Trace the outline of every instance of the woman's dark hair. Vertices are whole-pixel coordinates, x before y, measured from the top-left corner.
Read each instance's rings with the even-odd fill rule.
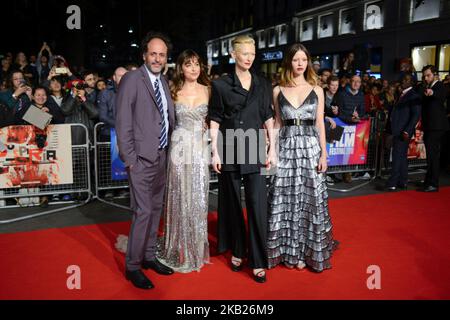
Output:
[[[47,87],[39,85],[39,86],[34,87],[32,91],[33,96],[35,94],[37,90],[44,90],[48,98],[50,95],[50,93]]]
[[[9,73],[8,82],[7,80],[6,87],[7,89],[11,89],[14,90],[14,86],[13,79],[14,75],[18,73],[22,74],[23,78],[26,80],[23,72],[19,70],[13,70],[13,71]]]
[[[180,91],[184,84],[185,78],[184,80],[184,75],[182,70],[182,66],[187,63],[197,60],[199,64],[200,70],[200,74],[197,82],[201,84],[210,87],[210,80],[206,72],[205,64],[203,62],[201,58],[195,51],[189,49],[184,51],[178,56],[175,71],[173,75],[173,84],[171,87],[171,94],[173,99],[176,100],[178,92]]]
[[[141,47],[143,55],[144,54],[146,54],[148,50],[148,44],[151,40],[155,39],[159,39],[163,41],[166,45],[168,49],[168,55],[169,55],[173,48],[172,44],[169,37],[164,34],[160,32],[149,31],[142,41]]]

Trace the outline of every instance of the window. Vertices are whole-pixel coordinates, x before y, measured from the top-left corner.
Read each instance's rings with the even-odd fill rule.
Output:
[[[213,45],[212,43],[208,43],[207,46],[207,58],[210,59],[213,57]]]
[[[425,20],[431,19],[439,17],[440,7],[440,0],[411,0],[411,19],[410,17],[411,22],[415,22]]]
[[[424,66],[429,65],[435,65],[436,59],[435,61],[436,53],[436,45],[431,45],[433,46],[427,46],[417,47],[413,48],[412,53],[412,55],[413,65],[416,70],[416,71],[420,72]]]
[[[275,28],[270,28],[269,30],[268,43],[268,47],[274,47],[276,44],[276,37]]]
[[[265,30],[259,30],[261,31],[257,31],[258,47],[258,49],[262,49],[266,48],[266,34]]]
[[[300,24],[299,37],[300,42],[307,41],[313,40],[313,19],[309,19],[305,20],[302,20]]]
[[[344,9],[340,11],[340,15],[339,32],[340,35],[345,34],[351,34],[355,33],[355,24],[356,12],[356,8],[352,8],[348,9]]]
[[[319,15],[318,30],[318,38],[322,38],[329,37],[333,36],[333,14],[331,13],[332,14],[328,14],[320,16]]]
[[[215,58],[219,57],[219,46],[220,46],[219,42],[215,42],[213,45],[213,58]]]
[[[223,41],[222,39],[221,46],[221,55],[223,56],[227,56],[229,54],[228,49],[228,39],[224,39]]]
[[[439,73],[441,77],[441,78],[450,73],[450,43],[448,43],[440,46],[439,63]]]
[[[365,4],[365,13],[364,26],[364,30],[368,30],[379,29],[383,27],[383,2],[381,1],[376,1],[378,2],[373,2]]]
[[[279,45],[283,45],[287,44],[288,39],[287,30],[287,25],[283,24],[284,25],[278,25],[276,28],[278,36],[278,43]]]
[[[417,72],[419,79],[421,78],[421,71],[423,66],[431,64],[436,66],[438,70],[439,75],[441,79],[450,73],[450,43],[444,43],[444,44],[417,46],[412,49],[412,59],[413,65]]]

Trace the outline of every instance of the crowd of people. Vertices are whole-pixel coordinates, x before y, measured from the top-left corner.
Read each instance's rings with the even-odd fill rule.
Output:
[[[110,78],[100,77],[97,72],[76,67],[72,70],[65,58],[60,55],[54,55],[48,44],[44,42],[37,55],[31,54],[28,58],[24,52],[19,52],[14,57],[11,51],[1,56],[0,92],[1,126],[27,124],[22,118],[31,105],[51,114],[53,124],[70,123],[81,123],[88,128],[90,141],[93,141],[93,129],[96,123],[101,122],[105,123],[101,130],[99,138],[103,141],[109,141],[110,131],[115,125],[115,97],[121,77],[128,71],[137,69],[138,65],[133,63],[118,67]],[[422,83],[418,78],[410,60],[403,63],[398,79],[390,80],[378,78],[367,73],[355,73],[355,55],[351,51],[342,61],[339,70],[322,68],[319,61],[312,61],[312,67],[318,76],[319,85],[324,89],[325,99],[325,120],[327,137],[336,126],[335,117],[346,123],[356,123],[368,117],[378,118],[382,124],[377,129],[389,134],[390,127],[387,119],[402,92],[401,78],[406,74],[412,74],[413,85],[417,92],[421,91]],[[338,181],[350,182],[354,179],[371,177],[367,174],[348,174],[339,175],[327,175],[327,183],[331,185]],[[450,110],[450,75],[446,75],[442,81],[446,94],[446,107]],[[450,139],[447,135],[442,142],[444,161],[450,162]],[[73,130],[73,144],[83,143],[84,139],[82,131]],[[280,83],[280,74],[270,75],[273,88]],[[219,74],[211,74],[211,66],[207,66],[206,73],[211,80],[219,79]],[[164,73],[171,84],[174,70],[166,68]],[[113,192],[106,192],[107,197],[113,197]],[[435,80],[440,80],[436,73]],[[66,199],[70,198],[67,194]]]
[[[231,54],[236,62],[234,71],[219,77],[210,74],[211,69],[204,65],[200,56],[192,50],[185,50],[179,56],[175,69],[168,73],[167,60],[172,48],[170,40],[162,33],[148,33],[142,44],[144,65],[118,66],[110,79],[102,79],[93,71],[73,72],[63,56],[54,56],[45,42],[35,58],[18,52],[13,64],[12,54],[6,54],[2,59],[0,102],[2,107],[1,126],[28,124],[23,117],[31,105],[51,115],[53,124],[78,123],[88,127],[89,138],[72,130],[72,145],[92,142],[95,122],[105,123],[99,138],[108,141],[110,128],[116,128],[120,155],[128,172],[133,218],[129,238],[123,237],[117,248],[126,253],[126,277],[137,288],[150,289],[155,286],[140,269],[151,269],[160,274],[169,275],[178,272],[198,271],[210,261],[207,225],[210,165],[218,175],[218,253],[231,250],[230,269],[235,272],[241,271],[246,262],[252,270],[253,279],[260,284],[266,282],[266,270],[281,264],[293,269],[309,268],[317,273],[331,268],[331,256],[339,244],[333,237],[331,220],[328,209],[326,137],[336,128],[336,118],[348,124],[355,124],[369,117],[376,117],[385,121],[384,131],[392,136],[392,173],[386,187],[391,192],[407,185],[406,151],[420,117],[427,151],[427,171],[423,191],[436,192],[439,187],[440,140],[448,129],[449,76],[441,82],[433,65],[425,66],[422,71],[423,79],[419,84],[413,70],[406,70],[396,82],[378,79],[367,73],[360,75],[355,73],[353,53],[347,56],[338,72],[320,67],[302,44],[293,44],[287,49],[280,74],[274,83],[252,70],[255,55],[255,42],[250,36],[239,36],[233,40]],[[242,151],[236,144],[236,130],[263,130],[264,135],[256,138],[258,149],[256,162],[252,162],[252,148],[245,138]],[[242,214],[241,184],[245,188],[248,228]],[[164,236],[158,240],[158,227],[164,207]],[[277,168],[267,186],[266,173],[273,167]]]

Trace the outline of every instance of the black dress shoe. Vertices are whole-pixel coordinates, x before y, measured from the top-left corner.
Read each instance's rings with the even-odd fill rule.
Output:
[[[145,261],[142,263],[142,267],[145,269],[151,269],[158,273],[158,274],[165,275],[170,275],[174,273],[174,271],[170,268],[164,265],[156,259],[155,260],[149,261]]]
[[[126,271],[125,275],[127,280],[131,281],[131,282],[135,287],[146,290],[154,288],[153,284],[140,269],[136,271]]]
[[[388,186],[384,189],[386,189],[386,191],[391,192],[397,191],[397,187],[393,186]]]
[[[438,192],[439,190],[439,188],[432,186],[427,186],[423,188],[422,191],[425,192]]]
[[[256,274],[253,273],[253,278],[256,282],[261,283],[265,283],[266,281],[266,275],[265,271],[261,271]],[[261,275],[262,274],[264,275]]]
[[[405,190],[407,190],[408,186],[407,184],[400,184],[396,187],[398,187],[398,189]]]

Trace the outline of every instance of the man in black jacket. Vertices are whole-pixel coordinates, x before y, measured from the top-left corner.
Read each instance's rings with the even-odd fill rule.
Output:
[[[437,192],[439,187],[440,152],[441,139],[445,132],[449,129],[444,102],[446,98],[446,94],[443,82],[435,80],[436,68],[431,65],[427,65],[422,69],[424,85],[422,93],[422,123],[424,131],[424,140],[427,156],[427,171],[425,179],[423,192]]]
[[[392,165],[392,170],[391,175],[387,183],[387,191],[394,191],[398,189],[406,189],[407,185],[407,173],[408,169],[407,154],[409,142],[414,134],[416,126],[420,117],[421,103],[421,97],[413,90],[413,78],[411,74],[403,74],[401,81],[401,86],[403,90],[401,96],[395,104],[389,116],[388,126],[393,136]]]

